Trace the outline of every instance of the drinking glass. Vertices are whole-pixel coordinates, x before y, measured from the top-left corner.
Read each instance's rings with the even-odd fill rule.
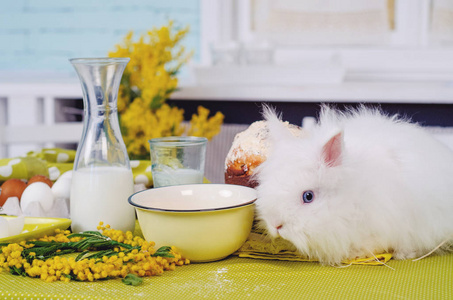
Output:
[[[204,174],[206,150],[207,139],[203,137],[195,137],[190,136],[186,137],[167,137],[157,138],[149,140],[150,145],[151,161],[152,167],[151,167],[154,185],[154,187],[160,187],[174,185],[202,183]]]

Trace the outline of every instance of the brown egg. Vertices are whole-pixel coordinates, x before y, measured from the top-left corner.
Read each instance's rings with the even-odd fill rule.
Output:
[[[9,197],[18,197],[20,201],[21,196],[27,185],[26,183],[19,179],[10,179],[6,181],[1,185],[0,200],[0,206],[3,206],[6,201]]]
[[[51,187],[52,187],[53,183],[49,178],[43,175],[36,175],[32,177],[31,177],[29,181],[28,182],[27,186],[35,182],[41,182],[45,183]]]

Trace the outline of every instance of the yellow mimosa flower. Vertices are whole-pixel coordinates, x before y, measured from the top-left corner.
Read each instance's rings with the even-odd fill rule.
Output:
[[[190,129],[183,125],[184,117],[184,110],[170,106],[165,102],[178,87],[178,80],[177,75],[182,66],[192,57],[193,52],[187,52],[181,42],[189,32],[189,28],[177,29],[173,21],[169,21],[168,25],[158,28],[154,28],[141,35],[135,40],[132,30],[125,36],[121,44],[115,45],[115,50],[109,53],[109,57],[129,57],[130,61],[124,71],[119,90],[118,101],[118,111],[120,115],[120,123],[124,141],[130,156],[134,158],[149,158],[149,146],[148,139],[166,136],[177,136],[186,134],[206,137],[210,139],[220,132],[224,116],[219,112],[209,118],[210,111],[200,106],[198,110],[198,114],[194,114],[190,123]]]

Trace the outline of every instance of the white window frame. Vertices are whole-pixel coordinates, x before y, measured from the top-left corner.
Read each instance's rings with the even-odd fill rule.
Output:
[[[385,81],[389,80],[412,81],[453,81],[453,47],[430,44],[428,32],[431,0],[397,0],[395,10],[396,31],[392,35],[392,41],[390,45],[360,47],[348,46],[344,47],[328,46],[319,48],[301,47],[288,49],[276,48],[275,53],[278,63],[286,63],[299,60],[315,53],[329,55],[335,53],[340,56],[346,70],[346,80],[359,81]],[[250,5],[248,0],[201,0],[201,65],[209,67],[211,63],[210,45],[217,42],[223,42],[232,40],[244,42],[251,39],[252,33],[248,30],[250,23]]]

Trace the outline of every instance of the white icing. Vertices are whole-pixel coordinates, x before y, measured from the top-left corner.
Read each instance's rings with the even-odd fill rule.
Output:
[[[238,133],[235,137],[232,145],[227,155],[225,163],[225,169],[227,168],[229,163],[233,162],[241,158],[243,159],[245,155],[252,155],[261,156],[265,159],[268,155],[269,151],[269,147],[267,123],[266,121],[256,121],[249,126],[245,131]],[[303,131],[299,127],[289,124],[289,122],[283,122],[288,128],[294,136],[301,136]]]

